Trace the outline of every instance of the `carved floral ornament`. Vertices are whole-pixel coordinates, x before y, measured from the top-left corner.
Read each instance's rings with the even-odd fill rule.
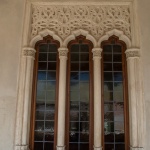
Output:
[[[102,50],[101,48],[95,48],[92,50],[93,54],[93,58],[99,58],[100,59],[101,58],[101,54]]]
[[[140,50],[138,49],[130,49],[126,50],[125,54],[126,52],[126,56],[127,60],[129,58],[136,58],[140,57]]]
[[[35,58],[35,56],[36,50],[34,48],[28,47],[24,47],[23,50],[23,56],[29,56]]]
[[[55,32],[55,34],[59,36],[63,40],[69,36],[72,32],[73,31],[80,29],[86,30],[87,31],[97,40],[107,32],[113,30],[113,29],[117,29],[124,32],[125,35],[130,39],[131,39],[130,18],[130,11],[129,6],[125,5],[72,5],[67,5],[63,6],[59,5],[33,5],[32,8],[32,27],[31,38],[34,38],[41,31],[45,29],[49,29],[51,31]]]

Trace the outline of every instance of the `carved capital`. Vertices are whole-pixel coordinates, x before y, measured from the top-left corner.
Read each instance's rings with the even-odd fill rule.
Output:
[[[63,58],[61,59],[65,58],[67,59],[67,57],[68,49],[66,48],[60,48],[58,49],[59,53],[59,57],[60,59]]]
[[[23,56],[28,57],[29,56],[33,58],[34,60],[36,51],[34,48],[28,47],[24,47],[23,50]]]
[[[99,147],[93,146],[93,149],[96,150],[102,150],[102,147]]]
[[[130,150],[144,150],[144,148],[142,147],[134,147],[130,146]]]
[[[30,150],[28,146],[29,145],[16,145],[15,148],[15,150]]]
[[[140,57],[140,54],[139,49],[134,48],[130,49],[126,50],[125,54],[126,52],[126,57],[127,59],[131,58],[135,58]]]
[[[101,59],[101,55],[102,49],[100,48],[94,48],[92,49],[93,55],[93,59],[97,58],[100,59]]]
[[[65,150],[65,146],[56,146],[57,150]]]

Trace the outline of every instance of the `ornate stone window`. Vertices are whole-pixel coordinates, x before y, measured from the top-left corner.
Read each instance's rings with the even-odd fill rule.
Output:
[[[79,36],[84,36],[86,40],[91,42],[93,46],[92,48],[93,58],[89,52],[89,58],[94,59],[90,63],[92,66],[92,79],[93,89],[92,97],[89,102],[91,108],[91,100],[93,103],[93,111],[92,109],[93,119],[89,121],[94,123],[89,132],[89,141],[92,141],[90,145],[90,149],[98,150],[102,150],[104,144],[103,141],[103,122],[102,124],[103,116],[103,111],[102,94],[101,90],[103,90],[101,84],[103,81],[101,77],[103,70],[103,66],[101,66],[101,51],[104,55],[103,47],[100,48],[103,41],[107,40],[114,35],[118,37],[119,41],[123,41],[126,45],[126,49],[125,51],[127,63],[128,91],[127,100],[128,98],[129,118],[129,131],[130,141],[126,143],[126,135],[124,142],[130,150],[142,150],[144,147],[144,129],[143,120],[144,111],[142,87],[142,81],[140,64],[140,46],[138,30],[138,24],[136,12],[136,1],[132,0],[115,1],[111,0],[107,2],[101,0],[98,2],[69,2],[71,3],[64,2],[63,4],[58,2],[44,2],[40,0],[31,0],[26,2],[26,9],[24,27],[23,35],[22,52],[20,66],[20,75],[18,89],[18,95],[15,140],[15,150],[28,150],[30,146],[29,145],[30,119],[31,113],[32,85],[34,78],[33,74],[34,66],[35,52],[39,53],[35,47],[36,43],[48,35],[50,35],[54,41],[58,41],[59,43],[58,49],[59,57],[59,68],[56,76],[59,82],[56,86],[57,92],[56,103],[57,103],[56,110],[57,111],[56,131],[57,131],[54,142],[54,149],[61,150],[67,149],[69,144],[65,132],[67,131],[69,137],[69,127],[66,127],[66,121],[69,125],[69,119],[67,119],[66,114],[69,110],[70,104],[66,105],[67,97],[71,93],[66,93],[67,89],[70,90],[69,82],[66,86],[70,71],[67,77],[67,64],[69,67],[70,61],[70,56],[71,50],[68,46],[69,42],[74,41]],[[125,81],[123,81],[123,90],[126,85],[124,86]],[[116,140],[112,145],[117,145]],[[80,141],[78,141],[78,146],[80,145]],[[125,60],[121,62],[125,64]],[[125,72],[124,68],[121,72]],[[72,102],[69,98],[68,102]],[[127,118],[125,114],[123,118]],[[126,127],[124,129],[127,133]],[[115,146],[113,147],[117,150]],[[58,104],[57,102],[58,97]]]

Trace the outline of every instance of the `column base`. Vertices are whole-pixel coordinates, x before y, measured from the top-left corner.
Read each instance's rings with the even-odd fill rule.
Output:
[[[93,146],[93,149],[96,150],[102,150],[102,147],[99,147]]]
[[[144,150],[144,148],[142,147],[134,147],[130,146],[130,150]]]
[[[59,150],[65,150],[65,146],[56,146],[56,149]]]
[[[15,148],[15,150],[30,150],[28,146],[29,145],[16,145]]]

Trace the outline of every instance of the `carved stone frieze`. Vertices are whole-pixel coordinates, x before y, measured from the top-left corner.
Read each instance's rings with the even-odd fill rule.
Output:
[[[67,5],[63,6],[59,5],[33,5],[32,8],[32,29],[31,38],[35,37],[39,32],[45,29],[48,29],[55,32],[58,36],[64,39],[71,34],[71,32],[76,30],[79,29],[83,29],[89,32],[96,39],[98,39],[107,32],[113,29],[117,29],[123,31],[126,36],[131,37],[130,22],[130,11],[129,6],[125,5]]]
[[[94,48],[92,49],[93,55],[93,59],[96,58],[101,58],[101,54],[102,50],[101,48]]]
[[[137,57],[140,57],[140,54],[139,49],[130,49],[126,50],[125,54],[126,52],[126,56],[127,60],[129,58]]]
[[[34,58],[35,58],[35,54],[36,50],[34,48],[26,47],[24,48],[23,49],[23,56],[30,56]]]
[[[59,58],[63,56],[63,57],[67,58],[68,49],[66,48],[60,48],[58,49],[59,53]]]

